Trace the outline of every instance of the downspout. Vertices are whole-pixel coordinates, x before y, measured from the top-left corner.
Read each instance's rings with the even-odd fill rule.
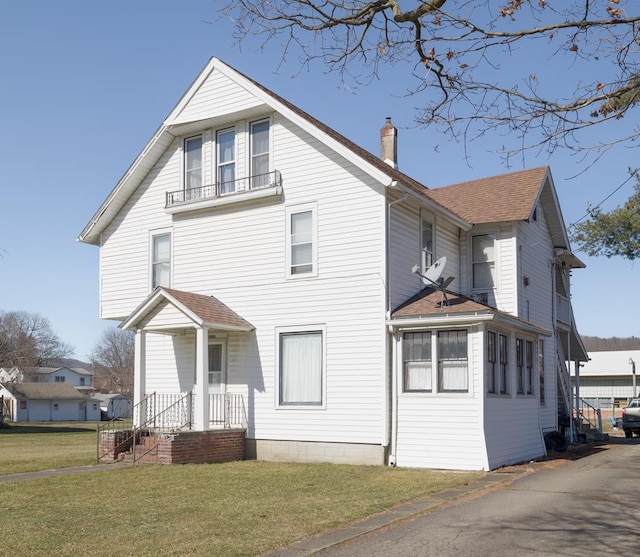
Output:
[[[397,432],[397,416],[398,412],[397,393],[397,377],[398,373],[397,356],[397,340],[393,325],[388,327],[392,345],[391,380],[391,412],[390,439],[388,459],[388,463],[391,467],[396,465]],[[391,276],[390,267],[391,222],[392,206],[405,201],[408,197],[408,193],[405,192],[400,198],[387,204],[387,215],[385,259],[385,282],[387,290],[387,300],[386,319],[389,320],[391,316],[391,289],[390,278]],[[390,185],[392,188],[398,184],[394,180]],[[387,382],[385,377],[385,384],[389,384]],[[388,400],[387,395],[384,400]]]

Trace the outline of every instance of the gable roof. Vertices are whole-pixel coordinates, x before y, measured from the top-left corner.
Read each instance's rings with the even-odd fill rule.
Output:
[[[157,287],[131,314],[126,320],[121,323],[120,328],[129,329],[137,328],[152,316],[154,312],[163,306],[170,305],[179,311],[184,317],[183,325],[249,332],[254,329],[253,325],[244,319],[215,297],[162,287]]]
[[[84,400],[87,398],[70,384],[62,382],[63,383],[9,383],[3,386],[17,398],[44,400],[56,399],[57,400]]]
[[[431,190],[429,195],[454,211],[472,224],[477,224],[526,220],[530,218],[537,202],[546,177],[549,171],[548,167],[544,166],[528,170],[524,170],[492,177],[479,179]]]
[[[73,372],[79,375],[92,376],[94,373],[84,368],[71,368],[66,366],[56,367],[44,367],[32,367],[18,368],[20,371],[25,372],[32,374],[43,375],[49,375],[61,370],[68,370]]]
[[[443,303],[444,298],[441,291],[432,287],[427,287],[396,308],[391,315],[391,320],[388,324],[398,327],[449,323],[450,324],[465,324],[478,321],[490,321],[503,322],[535,334],[550,336],[551,332],[547,329],[512,315],[476,301],[463,295],[446,290],[447,303]]]
[[[201,128],[207,120],[188,121],[181,117],[182,112],[212,72],[217,71],[253,95],[272,110],[278,112],[304,130],[379,181],[389,187],[397,187],[419,197],[422,202],[439,212],[446,214],[460,226],[466,229],[470,226],[455,213],[435,200],[428,194],[429,190],[419,182],[408,176],[357,145],[342,135],[260,84],[215,58],[211,58],[207,64],[134,161],[80,234],[76,240],[91,244],[98,244],[100,235],[122,208],[130,197],[175,138],[189,132],[194,134],[194,126]]]
[[[429,190],[429,195],[439,203],[457,214],[465,220],[474,225],[521,221],[530,221],[538,205],[542,206],[554,247],[560,250],[570,250],[570,244],[550,170],[547,165],[536,168],[518,171]],[[577,260],[576,267],[585,265]]]

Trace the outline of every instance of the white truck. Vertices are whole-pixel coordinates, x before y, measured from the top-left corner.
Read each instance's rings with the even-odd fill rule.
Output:
[[[631,438],[634,433],[640,437],[640,398],[636,398],[631,400],[626,408],[622,412],[622,426],[626,438]]]

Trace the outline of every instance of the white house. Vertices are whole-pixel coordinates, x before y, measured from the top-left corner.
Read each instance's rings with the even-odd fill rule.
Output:
[[[85,396],[69,384],[61,382],[57,383],[26,383],[14,382],[0,384],[0,395],[6,403],[5,419],[16,422],[35,421],[100,421],[100,410],[98,401]]]
[[[100,247],[100,315],[136,332],[135,398],[137,423],[144,425],[151,407],[156,424],[214,434],[219,424],[240,426],[245,432],[247,458],[380,464],[457,469],[491,469],[545,454],[543,434],[558,428],[558,412],[572,413],[567,363],[587,360],[569,305],[570,269],[584,266],[572,253],[550,172],[544,167],[431,190],[397,169],[397,133],[389,118],[381,131],[381,157],[374,156],[272,92],[213,57],[175,107],[77,238]]]
[[[83,368],[55,367],[15,367],[11,368],[0,368],[0,382],[23,382],[46,383],[66,383],[76,388],[80,391],[87,393],[95,390],[93,386],[93,373]]]

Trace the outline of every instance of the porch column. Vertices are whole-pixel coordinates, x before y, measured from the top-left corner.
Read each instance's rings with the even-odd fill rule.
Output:
[[[194,404],[195,408],[194,425],[194,429],[198,431],[204,431],[209,429],[210,417],[209,401],[208,382],[208,371],[209,367],[208,360],[208,327],[196,328],[196,368],[195,399]]]
[[[138,404],[145,396],[146,384],[146,333],[142,330],[136,330],[135,337],[134,377],[134,405]],[[133,417],[134,425],[138,426],[142,423],[141,416],[142,408],[138,406],[138,410]]]

